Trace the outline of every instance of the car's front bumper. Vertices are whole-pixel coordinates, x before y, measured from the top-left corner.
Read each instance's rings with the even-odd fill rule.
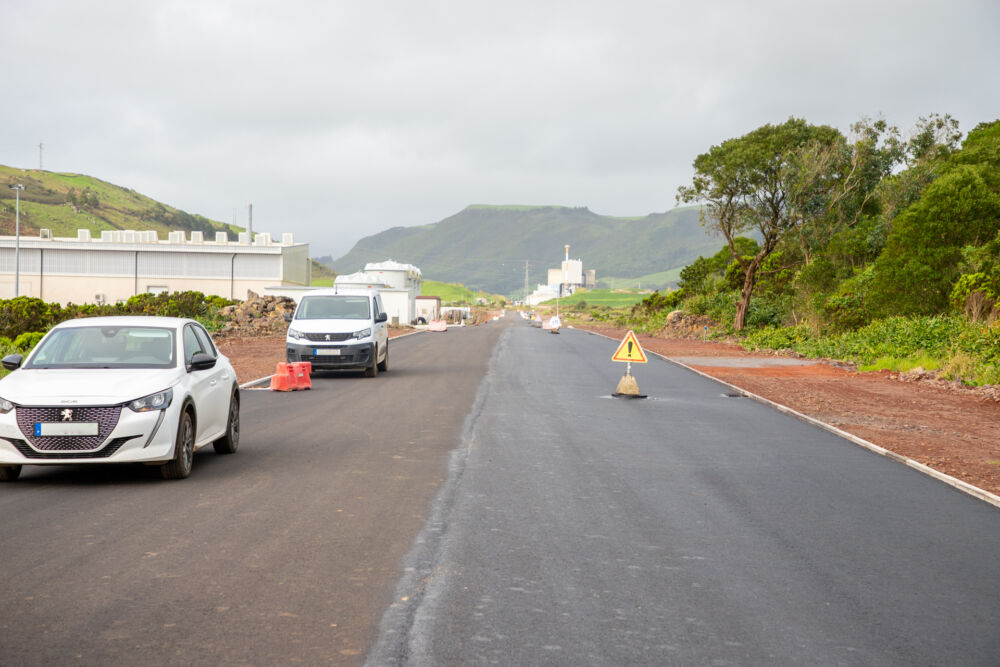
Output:
[[[311,362],[313,370],[355,370],[367,368],[371,363],[375,347],[374,342],[369,342],[350,344],[322,344],[310,342],[301,343],[286,341],[286,358],[288,362]]]
[[[170,460],[174,454],[176,426],[180,409],[176,402],[164,410],[137,413],[123,405],[109,432],[94,440],[75,436],[57,436],[39,437],[30,431],[30,421],[23,419],[19,427],[17,416],[18,410],[29,410],[33,408],[17,407],[9,413],[0,415],[0,465],[61,465],[66,464],[139,462],[152,463]],[[107,410],[109,406],[91,406]]]

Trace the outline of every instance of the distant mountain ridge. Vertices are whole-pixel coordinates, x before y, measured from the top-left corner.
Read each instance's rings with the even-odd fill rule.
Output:
[[[685,207],[637,218],[620,218],[598,215],[585,207],[473,205],[437,223],[412,227],[395,227],[362,239],[345,255],[334,261],[329,258],[318,258],[340,273],[359,271],[368,262],[390,259],[418,265],[426,278],[448,282],[460,282],[472,289],[511,294],[523,290],[525,262],[529,263],[530,288],[547,280],[547,269],[559,267],[564,255],[563,245],[570,244],[570,258],[583,260],[584,269],[596,269],[598,281],[610,278],[635,278],[679,269],[701,255],[715,254],[723,242],[711,237],[700,224],[698,207]]]
[[[243,229],[185,212],[152,199],[133,190],[106,182],[86,175],[17,168],[0,165],[0,235],[14,235],[16,210],[15,193],[7,187],[16,184],[24,185],[25,189],[20,192],[20,222],[22,234],[37,235],[39,229],[50,229],[55,237],[77,237],[77,229],[88,229],[98,237],[103,230],[127,229],[136,230],[156,230],[163,239],[169,231],[200,231],[208,235],[218,231],[225,231],[232,234]]]

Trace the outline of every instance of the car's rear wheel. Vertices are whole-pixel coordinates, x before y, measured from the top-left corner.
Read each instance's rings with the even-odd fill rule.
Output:
[[[190,475],[193,464],[194,440],[194,424],[190,411],[184,409],[179,422],[176,442],[174,459],[162,465],[160,469],[164,479],[183,479]]]
[[[382,372],[387,372],[389,365],[389,348],[388,343],[385,346],[385,355],[383,361],[378,364],[378,370]]]
[[[374,348],[370,365],[366,368],[364,373],[365,377],[373,378],[377,376],[379,368],[377,361],[377,348]]]
[[[22,467],[21,465],[15,465],[13,466],[4,466],[0,467],[0,482],[5,482],[14,481],[19,477]]]
[[[239,444],[239,399],[235,390],[231,397],[228,416],[226,434],[212,444],[217,454],[231,454],[236,452]]]

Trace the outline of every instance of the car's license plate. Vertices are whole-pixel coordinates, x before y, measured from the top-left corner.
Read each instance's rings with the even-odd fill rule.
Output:
[[[98,424],[95,422],[56,422],[54,423],[35,423],[35,427],[34,432],[35,436],[94,436],[98,435]]]
[[[337,356],[341,354],[341,350],[338,348],[314,348],[314,356]]]

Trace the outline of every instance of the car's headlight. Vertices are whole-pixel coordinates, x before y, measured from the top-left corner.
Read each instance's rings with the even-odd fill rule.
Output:
[[[372,331],[371,327],[363,330],[355,332],[353,335],[353,337],[360,340],[361,339],[371,336]]]
[[[294,339],[304,339],[305,335],[301,332],[290,327],[287,331],[287,337]]]
[[[0,414],[7,414],[15,408],[14,404],[4,398],[0,397]]]
[[[139,412],[162,410],[166,409],[170,404],[172,400],[172,389],[168,389],[134,400],[127,405],[132,411]]]

